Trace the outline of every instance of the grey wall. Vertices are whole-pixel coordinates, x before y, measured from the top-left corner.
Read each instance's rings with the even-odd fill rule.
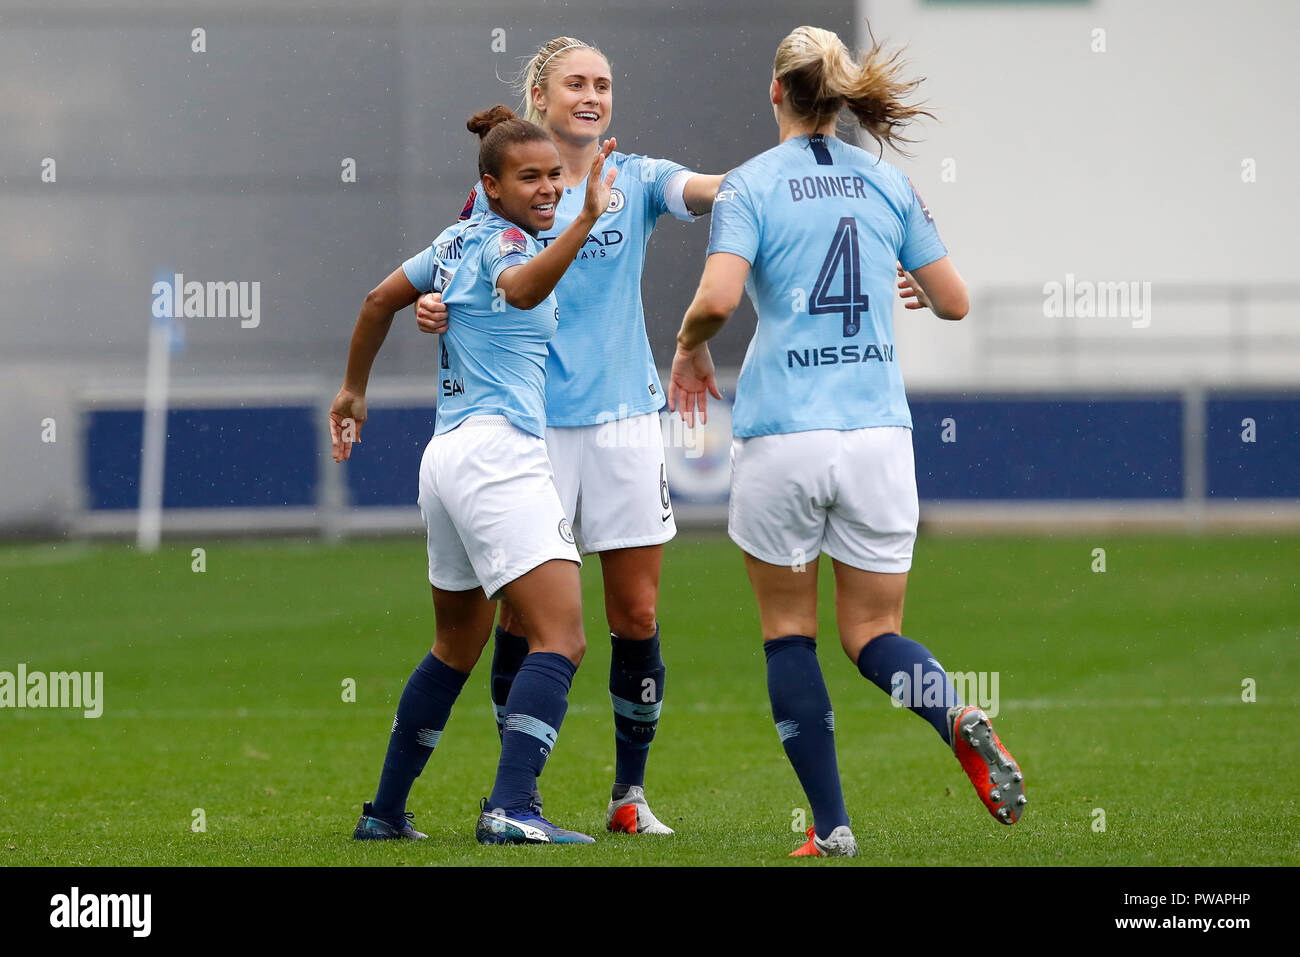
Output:
[[[179,271],[196,280],[260,282],[261,326],[243,330],[235,318],[186,321],[186,349],[173,359],[173,382],[321,383],[340,379],[350,331],[363,295],[456,215],[474,175],[475,140],[462,126],[472,111],[515,96],[501,81],[545,38],[571,32],[603,47],[615,69],[614,132],[622,149],[673,158],[704,172],[721,172],[773,144],[776,135],[765,94],[775,44],[798,23],[824,24],[853,40],[868,13],[879,37],[906,45],[941,121],[923,125],[913,159],[891,156],[921,188],[975,297],[971,317],[957,325],[897,309],[899,357],[911,388],[1172,387],[1196,383],[1295,382],[1299,359],[1293,232],[1300,208],[1291,168],[1300,147],[1300,127],[1291,119],[1300,86],[1292,48],[1300,7],[1280,0],[1099,0],[1079,4],[943,3],[912,0],[725,1],[591,0],[513,2],[115,0],[0,0],[0,377],[22,395],[0,422],[0,526],[41,526],[77,506],[76,408],[86,387],[140,391],[153,281]],[[661,365],[699,274],[708,226],[663,219],[651,244],[644,285],[648,330]],[[1045,325],[1039,288],[1068,274],[1095,281],[1152,282],[1156,317],[1147,327],[1099,320]],[[434,361],[431,338],[417,333],[409,310],[399,317],[371,382],[423,382]],[[738,365],[754,321],[747,302],[713,349],[720,365]],[[1046,351],[1000,351],[996,337],[1041,341]],[[39,443],[41,420],[58,419],[58,444]],[[1030,293],[1014,301],[983,294],[1005,283]],[[357,160],[358,182],[340,182],[344,157]],[[191,30],[206,29],[206,53],[191,51]],[[1257,161],[1257,181],[1242,182],[1241,161]],[[56,161],[57,182],[41,182],[44,159]],[[1106,53],[1091,50],[1096,29],[1106,30]],[[505,53],[492,51],[493,30],[504,31]]]
[[[456,217],[476,176],[477,141],[463,126],[472,111],[517,97],[498,77],[513,77],[522,58],[551,36],[571,33],[596,44],[611,58],[615,77],[614,133],[624,151],[669,157],[704,172],[721,172],[773,144],[776,134],[764,94],[776,44],[805,19],[852,35],[852,0],[816,0],[797,9],[769,0],[705,4],[664,0],[573,0],[541,3],[278,0],[274,3],[140,0],[12,0],[0,6],[0,378],[19,393],[0,423],[0,526],[10,530],[58,528],[80,507],[79,409],[86,394],[118,394],[137,404],[143,381],[153,282],[181,271],[187,280],[260,282],[260,325],[244,329],[237,318],[185,320],[185,348],[171,360],[174,385],[222,382],[263,395],[268,386],[310,389],[341,379],[350,334],[364,294]],[[665,360],[700,271],[709,226],[664,219],[652,242],[644,282],[648,325],[656,353]],[[399,315],[372,377],[372,395],[434,369],[434,338],[417,333],[411,311]],[[748,307],[718,345],[720,358],[738,363],[754,319]],[[357,182],[342,183],[341,162],[356,160]],[[53,418],[58,441],[42,442],[41,422]],[[205,29],[206,52],[192,50],[193,29]],[[55,182],[41,181],[46,158],[54,160]],[[505,52],[493,51],[494,31],[503,31]]]
[[[556,33],[576,34],[602,47],[616,72],[613,132],[624,151],[666,156],[705,172],[723,171],[776,142],[765,91],[773,51],[782,36],[804,19],[852,34],[850,1],[802,3],[797,13],[773,1],[717,4],[608,0],[521,4],[488,1],[472,3],[276,4],[51,3],[11,6],[3,15],[0,162],[6,226],[0,239],[0,326],[7,362],[45,362],[84,377],[140,379],[153,281],[179,270],[187,279],[261,282],[261,325],[247,330],[231,319],[190,320],[173,376],[341,374],[349,334],[364,294],[455,217],[475,176],[476,139],[463,128],[471,111],[516,97],[496,76],[514,76],[519,58]],[[645,298],[653,345],[664,356],[697,280],[709,227],[665,220],[654,238],[645,276]],[[400,316],[375,376],[429,369],[431,338],[416,334],[410,312]],[[747,336],[738,322],[719,348],[738,360]],[[357,160],[357,183],[340,182],[344,157]],[[191,52],[191,29],[205,28],[207,52]],[[56,183],[40,182],[44,158],[56,160]],[[504,30],[505,53],[491,51],[494,29]]]
[[[972,313],[958,328],[898,312],[898,347],[909,386],[952,387],[1095,385],[1129,387],[1295,382],[1300,371],[1300,294],[1294,240],[1300,205],[1294,170],[1300,150],[1300,126],[1294,118],[1300,91],[1294,38],[1300,33],[1300,5],[1286,0],[1112,0],[1049,4],[862,0],[878,37],[909,45],[908,57],[940,119],[923,124],[914,157],[904,165],[930,207],[955,263],[974,290]],[[1150,282],[1153,310],[1145,327],[1099,317],[1056,325],[1043,315],[1042,287],[1069,274],[1088,281]],[[989,333],[1027,341],[1044,338],[1045,352],[1013,352],[980,345]],[[1031,298],[1013,307],[981,292],[1000,284],[1021,285]],[[1255,161],[1255,180],[1243,180],[1243,160]],[[1278,282],[1291,284],[1283,294],[1266,291]]]

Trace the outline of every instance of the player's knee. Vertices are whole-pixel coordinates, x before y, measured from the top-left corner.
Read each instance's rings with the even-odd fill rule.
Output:
[[[585,654],[586,646],[585,636],[579,626],[576,630],[545,631],[541,634],[529,636],[529,652],[542,652],[559,654],[569,659],[575,666],[579,665]]]
[[[840,627],[841,647],[852,662],[857,663],[863,649],[873,640],[885,634],[898,632],[901,622],[891,617],[886,617],[856,624],[853,628]]]
[[[570,650],[565,654],[576,667],[580,665],[586,650],[586,643],[585,636],[580,632],[570,644]]]
[[[657,612],[653,602],[642,602],[618,608],[610,608],[607,612],[607,618],[610,630],[613,634],[623,638],[646,639],[654,635],[657,624]]]
[[[455,670],[468,674],[475,666],[481,654],[483,643],[468,644],[463,642],[451,642],[440,638],[436,640],[431,650],[434,656],[442,662]]]
[[[511,634],[524,636],[526,633],[522,618],[512,603],[502,599],[500,604],[498,624],[503,630]]]
[[[528,624],[528,643],[531,653],[540,651],[560,654],[570,659],[575,665],[579,664],[586,650],[586,644],[580,603],[575,602],[570,606],[552,608],[545,617],[535,617]]]

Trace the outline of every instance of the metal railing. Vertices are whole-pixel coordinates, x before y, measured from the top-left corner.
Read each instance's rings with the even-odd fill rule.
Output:
[[[1115,296],[1113,286],[1141,284],[1094,282],[1080,278],[1075,288],[1091,287],[1095,294],[1090,309],[1053,309],[1046,287],[1023,284],[977,288],[972,316],[973,366],[1003,385],[1013,385],[1017,378],[1040,383],[1046,379],[1059,386],[1106,384],[1119,387],[1178,386],[1201,383],[1234,386],[1293,385],[1300,380],[1300,283],[1148,283],[1147,315],[1136,315],[1130,296]],[[1129,305],[1129,315],[1108,315],[1120,297]],[[1125,369],[1116,357],[1140,361],[1141,368]],[[1038,363],[1032,375],[1024,372],[1026,362]],[[1051,280],[1065,287],[1066,276]]]

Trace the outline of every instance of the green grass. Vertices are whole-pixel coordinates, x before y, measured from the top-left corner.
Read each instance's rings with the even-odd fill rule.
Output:
[[[598,561],[583,567],[589,652],[575,682],[563,731],[542,782],[549,817],[600,836],[592,847],[481,848],[472,839],[478,798],[490,790],[498,751],[483,661],[472,677],[409,804],[431,841],[355,845],[349,838],[362,800],[372,797],[397,697],[433,635],[420,537],[330,545],[286,542],[205,542],[207,571],[191,572],[190,543],[145,556],[123,546],[42,545],[0,548],[0,669],[103,671],[104,716],[52,710],[0,710],[0,865],[597,864],[785,865],[798,838],[790,825],[804,798],[771,724],[755,607],[737,549],[722,537],[681,536],[666,551],[660,618],[668,670],[666,706],[650,762],[649,794],[656,811],[679,832],[668,840],[607,835],[602,829],[614,754]],[[994,723],[1026,773],[1030,805],[1019,825],[1001,827],[984,811],[959,767],[930,728],[859,677],[836,642],[829,568],[822,568],[821,655],[837,716],[837,742],[848,807],[864,855],[853,863],[973,865],[1300,864],[1300,768],[1291,734],[1300,723],[1300,537],[1241,537],[921,538],[911,579],[904,632],[928,645],[950,670],[998,671],[1001,713]],[[1089,571],[1096,546],[1107,549],[1105,574]],[[1241,701],[1244,678],[1256,679],[1258,701]],[[195,807],[206,812],[206,834],[190,830]],[[356,681],[357,703],[341,700],[346,678]],[[1105,810],[1105,832],[1093,831],[1095,808]]]

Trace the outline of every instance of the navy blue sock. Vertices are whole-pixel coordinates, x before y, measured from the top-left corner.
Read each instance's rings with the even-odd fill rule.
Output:
[[[850,824],[843,800],[834,744],[834,717],[815,649],[815,640],[805,636],[787,636],[765,642],[768,686],[773,716],[785,750],[811,805],[817,836],[826,838],[835,827]]]
[[[947,710],[960,702],[950,678],[928,649],[919,643],[895,633],[887,633],[870,640],[859,654],[857,663],[861,673],[901,704],[927,720],[946,743],[951,744],[947,723]]]
[[[614,712],[616,759],[614,800],[622,799],[629,786],[643,786],[649,746],[655,736],[663,698],[665,668],[661,658],[659,629],[657,624],[654,635],[646,640],[625,639],[611,633],[612,650],[609,689]]]
[[[420,775],[446,724],[452,707],[468,676],[439,660],[430,651],[419,664],[409,678],[399,700],[377,793],[372,803],[377,817],[398,822],[402,817],[409,793],[416,778]]]
[[[502,736],[502,750],[495,783],[488,806],[508,812],[526,810],[550,752],[554,746],[567,708],[567,694],[577,667],[563,655],[547,652],[533,652],[526,656],[515,677],[507,703],[507,715]]]
[[[503,734],[506,712],[506,704],[514,678],[529,651],[526,638],[509,632],[498,625],[495,629],[495,643],[490,675],[490,689],[499,737]]]

